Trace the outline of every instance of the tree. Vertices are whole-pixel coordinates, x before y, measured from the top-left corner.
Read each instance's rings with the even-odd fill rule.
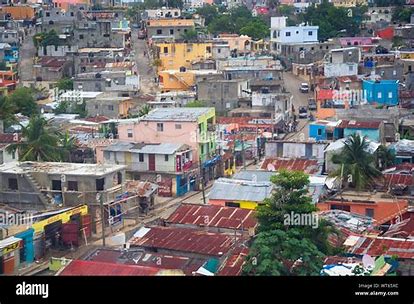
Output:
[[[399,7],[395,7],[395,8],[392,15],[392,21],[397,22],[405,23],[409,23],[411,15],[414,13],[414,9],[402,6],[397,6]]]
[[[141,117],[146,115],[151,111],[151,107],[147,104],[146,104],[144,105],[142,106],[144,107],[141,107],[138,113],[138,117]]]
[[[5,61],[0,61],[0,70],[2,71],[7,70],[7,65]]]
[[[352,134],[345,142],[341,152],[332,156],[332,162],[341,166],[333,173],[333,176],[341,177],[345,177],[344,179],[349,185],[358,190],[361,190],[367,187],[376,177],[381,176],[381,172],[375,167],[375,156],[368,152],[369,143],[366,138],[356,134]],[[350,178],[348,183],[348,177]]]
[[[31,116],[38,113],[38,108],[33,96],[33,91],[29,88],[23,87],[19,87],[21,88],[18,88],[11,94],[7,97],[9,101],[12,105],[16,107],[17,112],[19,112],[26,116]]]
[[[259,233],[250,249],[249,254],[243,267],[243,273],[246,275],[260,275],[269,276],[282,275],[286,276],[293,275],[304,275],[302,276],[318,275],[323,265],[323,258],[324,256],[310,240],[302,238],[299,231],[294,230],[290,231],[276,230]]]
[[[52,128],[49,127],[45,119],[38,115],[31,116],[28,126],[22,126],[22,133],[23,141],[16,143],[10,145],[6,148],[8,152],[12,152],[19,151],[19,161],[61,161],[61,153],[59,149],[59,139],[58,132]]]
[[[48,32],[42,32],[37,34],[33,36],[33,41],[36,48],[40,46],[56,45],[60,45],[61,44],[61,40],[60,40],[58,35],[56,31],[54,30],[52,30]]]
[[[63,91],[73,90],[74,84],[73,80],[69,78],[63,78],[57,81],[57,86],[58,90]]]
[[[5,125],[6,126],[10,123],[12,123],[16,121],[14,114],[16,113],[16,106],[10,102],[8,98],[4,96],[0,96],[0,121],[2,121]]]
[[[198,36],[198,34],[196,30],[195,29],[192,29],[188,30],[188,31],[181,34],[181,38],[184,40],[191,41],[197,40]]]
[[[249,22],[243,27],[240,30],[240,34],[246,35],[256,40],[262,39],[268,36],[269,36],[269,31],[268,27],[264,21],[258,18]]]
[[[196,13],[202,16],[205,20],[205,25],[208,26],[213,20],[219,16],[217,6],[208,4],[198,9],[197,8]]]
[[[184,106],[187,107],[191,108],[200,107],[206,107],[206,103],[203,101],[197,100],[193,100],[195,101],[189,102]]]
[[[62,161],[67,162],[71,162],[72,160],[71,156],[72,152],[76,149],[76,139],[75,137],[70,135],[68,131],[64,132],[66,133],[60,134],[59,135],[59,142],[60,146],[61,156]]]
[[[257,207],[257,217],[259,224],[258,234],[253,243],[244,268],[244,274],[265,275],[318,275],[323,263],[324,254],[333,254],[341,251],[331,247],[327,240],[329,235],[337,232],[328,221],[320,220],[314,225],[305,225],[293,225],[285,222],[293,214],[316,218],[313,214],[317,209],[311,202],[311,198],[306,195],[309,182],[309,177],[302,172],[282,170],[270,179],[275,185],[276,191],[270,199],[265,199],[264,204]]]

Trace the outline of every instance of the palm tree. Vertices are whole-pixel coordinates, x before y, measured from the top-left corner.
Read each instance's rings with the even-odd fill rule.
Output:
[[[339,168],[333,174],[333,176],[343,177],[347,180],[349,185],[358,190],[363,189],[370,184],[375,177],[381,176],[382,173],[375,167],[375,157],[367,151],[369,144],[366,137],[362,137],[356,134],[352,134],[345,142],[345,144],[341,152],[332,156],[332,160],[334,164],[340,164]],[[350,176],[350,179],[346,178]]]
[[[8,98],[4,96],[0,96],[0,124],[1,122],[1,121],[7,124],[8,123],[15,122],[16,120],[14,114],[16,111],[16,107],[12,104]]]
[[[377,148],[376,155],[378,166],[379,169],[382,170],[386,169],[388,167],[392,166],[395,162],[395,155],[388,149],[385,146],[381,145]]]
[[[6,150],[13,153],[17,150],[19,151],[19,161],[61,161],[61,154],[59,148],[59,139],[57,131],[47,125],[47,121],[39,115],[31,116],[29,123],[26,127],[22,126],[22,133],[23,141],[12,144]]]
[[[75,137],[70,135],[68,131],[64,132],[66,133],[60,134],[59,135],[60,146],[61,152],[61,159],[66,162],[71,162],[72,160],[71,155],[72,151],[76,149],[76,139]]]
[[[140,117],[141,117],[148,114],[151,110],[151,107],[147,104],[144,105],[144,106],[140,108],[138,115]]]

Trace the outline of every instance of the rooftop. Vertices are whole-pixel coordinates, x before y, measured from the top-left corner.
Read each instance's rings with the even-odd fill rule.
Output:
[[[354,129],[358,128],[371,129],[378,129],[380,126],[382,122],[383,121],[366,121],[346,120],[342,120],[341,124],[338,126],[341,128],[345,128]]]
[[[193,27],[194,25],[194,21],[190,19],[173,19],[167,18],[169,19],[159,19],[149,20],[146,24],[150,27],[161,27],[178,26],[182,26]]]
[[[261,169],[272,171],[282,170],[283,169],[291,171],[301,171],[308,174],[313,174],[318,173],[321,169],[320,165],[316,159],[299,159],[277,158],[273,158],[269,157],[264,160]]]
[[[273,184],[270,182],[256,182],[244,180],[240,180],[224,178],[220,178],[215,181],[209,195],[209,200],[226,200],[245,201],[262,202],[265,198],[269,198],[271,196],[273,188]]]
[[[168,227],[159,227],[143,227],[138,230],[130,241],[131,246],[149,248],[154,248],[199,254],[209,256],[215,256],[219,257],[229,252],[234,244],[235,239],[233,235],[228,235],[217,233],[207,232],[203,230]]]
[[[117,142],[105,148],[104,151],[117,152],[122,152],[127,151],[135,153],[153,154],[157,154],[170,155],[175,153],[178,151],[186,151],[190,149],[188,145],[172,143],[135,143],[121,142]]]
[[[60,274],[60,276],[152,276],[157,274],[160,270],[159,268],[143,266],[133,265],[126,265],[113,263],[79,260],[72,260],[63,270]]]
[[[212,111],[214,111],[214,108],[203,107],[201,108],[158,108],[153,110],[146,115],[139,119],[142,121],[198,121],[198,118],[203,115],[206,115]]]
[[[9,173],[13,174],[20,173],[22,174],[26,172],[41,172],[46,173],[51,175],[56,174],[61,174],[79,176],[101,176],[122,170],[126,168],[125,166],[119,165],[88,164],[84,163],[74,163],[52,162],[21,162],[17,163],[6,163],[0,166],[0,173]]]
[[[374,257],[382,255],[388,256],[397,255],[401,259],[414,259],[414,239],[393,238],[385,237],[359,237],[356,241],[355,245],[350,248],[348,252],[352,254],[361,255],[368,254]]]
[[[167,223],[172,224],[194,225],[208,227],[234,229],[241,229],[246,230],[250,228],[255,228],[257,225],[257,221],[255,217],[255,211],[251,210],[238,208],[217,206],[213,205],[183,204],[166,220]]]

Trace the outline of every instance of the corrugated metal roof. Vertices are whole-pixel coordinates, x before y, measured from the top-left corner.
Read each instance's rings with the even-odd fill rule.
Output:
[[[257,221],[255,217],[255,211],[251,210],[238,208],[217,206],[213,205],[183,204],[165,221],[170,224],[184,224],[210,227],[234,229],[241,229],[246,230],[257,226]]]
[[[199,117],[206,114],[214,108],[203,107],[199,108],[156,108],[140,119],[142,121],[197,121]]]
[[[66,266],[60,274],[62,276],[153,276],[157,274],[160,270],[159,268],[143,266],[132,265],[128,265],[112,263],[91,261],[79,260],[74,260],[67,266]]]
[[[234,179],[245,180],[253,181],[253,177],[254,179],[255,177],[257,182],[270,182],[270,178],[276,174],[273,172],[266,171],[252,170],[243,170],[241,171],[236,173],[233,177]]]
[[[276,171],[284,169],[291,171],[300,171],[304,172],[308,174],[313,174],[317,173],[321,171],[321,166],[316,159],[298,159],[276,158],[266,158],[262,164],[261,168],[268,171],[270,164]]]
[[[235,240],[233,236],[217,233],[208,232],[196,229],[177,228],[169,227],[151,227],[150,230],[141,237],[135,237],[130,240],[131,247],[133,246],[147,248],[154,248],[178,251],[211,256],[221,256],[227,253],[233,245]]]
[[[244,180],[240,180],[221,178],[216,180],[209,195],[209,199],[228,200],[241,201],[245,201],[262,202],[266,198],[270,197],[273,189],[273,184],[269,182],[253,182]]]
[[[227,258],[222,267],[219,271],[218,274],[220,276],[238,276],[241,274],[243,265],[248,254],[248,249],[244,247],[240,247],[235,249],[233,253]]]
[[[359,255],[368,254],[374,257],[384,255],[389,256],[396,255],[400,258],[407,259],[414,259],[414,239],[389,238],[375,237],[377,238],[365,237],[360,237],[357,242],[349,251],[349,253]]]

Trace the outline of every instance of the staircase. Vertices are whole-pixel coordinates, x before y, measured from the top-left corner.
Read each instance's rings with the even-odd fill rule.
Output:
[[[54,201],[53,197],[48,193],[45,193],[40,190],[41,188],[37,181],[35,179],[30,172],[25,170],[25,177],[26,179],[32,187],[34,191],[38,194],[38,196],[42,203],[46,206],[50,206]]]

